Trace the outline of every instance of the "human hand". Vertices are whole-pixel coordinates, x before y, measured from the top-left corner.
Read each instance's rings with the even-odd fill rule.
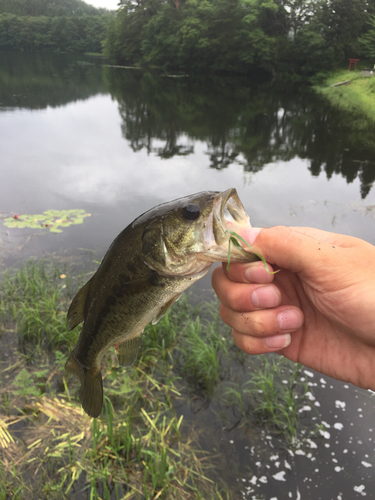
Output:
[[[360,239],[310,228],[286,227],[277,226],[272,228],[257,230],[252,229],[240,235],[252,244],[253,250],[261,254],[279,273],[271,274],[266,271],[262,262],[246,264],[231,264],[227,272],[225,263],[215,269],[212,275],[212,284],[222,304],[220,308],[222,320],[232,327],[234,342],[247,354],[259,354],[275,351],[294,361],[337,379],[375,390],[375,247]]]

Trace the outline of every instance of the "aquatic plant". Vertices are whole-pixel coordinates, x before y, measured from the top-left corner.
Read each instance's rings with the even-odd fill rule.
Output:
[[[68,332],[66,325],[66,311],[71,299],[71,280],[53,265],[42,262],[37,262],[30,261],[27,265],[13,273],[5,272],[5,280],[0,281],[0,317],[3,322],[13,321],[21,344],[28,343],[28,351],[35,349],[41,351],[42,347],[52,349],[62,344],[68,348],[75,343],[78,337],[78,329]]]
[[[223,398],[227,405],[236,405],[240,412],[243,421],[248,422],[272,432],[285,437],[289,444],[298,444],[298,438],[301,434],[301,430],[304,426],[301,421],[301,409],[310,404],[308,384],[301,376],[302,365],[293,363],[279,356],[270,359],[263,355],[260,365],[254,371],[248,381],[238,386],[231,385],[224,390]],[[312,424],[309,420],[310,434],[315,434],[320,426],[319,420]]]
[[[114,352],[109,351],[103,371],[106,397],[102,414],[98,419],[91,419],[83,413],[77,398],[78,380],[65,374],[64,367],[69,347],[75,342],[65,328],[65,313],[81,278],[71,277],[71,270],[44,263],[30,262],[17,271],[5,273],[0,284],[3,331],[11,330],[15,342],[11,365],[0,371],[0,382],[4,389],[0,403],[0,499],[9,497],[21,499],[31,495],[50,499],[75,498],[83,488],[89,499],[183,499],[190,500],[209,498],[220,500],[236,498],[215,471],[217,456],[200,449],[195,429],[177,408],[193,399],[209,400],[219,394],[221,386],[227,389],[220,403],[228,408],[235,405],[243,421],[250,420],[254,426],[274,431],[282,436],[297,435],[300,429],[299,410],[303,400],[298,367],[291,373],[291,366],[265,362],[251,374],[252,380],[236,386],[229,382],[237,365],[237,349],[230,344],[230,329],[220,321],[217,301],[193,308],[185,296],[155,325],[146,326],[138,362],[130,369],[118,368]],[[288,380],[288,384],[281,385],[280,376]],[[21,431],[15,424],[22,422]]]
[[[84,222],[84,218],[91,216],[91,214],[87,213],[82,209],[72,209],[68,210],[48,210],[43,212],[43,214],[29,214],[15,215],[4,219],[4,225],[10,228],[34,228],[32,229],[48,228],[50,232],[61,233],[63,228],[65,228],[71,225],[81,224]]]
[[[241,246],[239,242],[240,241],[250,249],[251,253],[253,253],[258,256],[258,257],[263,263],[267,272],[271,274],[276,274],[279,270],[271,272],[265,259],[261,254],[254,251],[252,247],[247,241],[247,240],[240,236],[240,235],[233,231],[228,230],[225,232],[231,235],[229,239],[228,246],[227,271],[228,269],[229,271],[230,261],[230,252],[231,242],[234,246],[238,247],[242,247]]]

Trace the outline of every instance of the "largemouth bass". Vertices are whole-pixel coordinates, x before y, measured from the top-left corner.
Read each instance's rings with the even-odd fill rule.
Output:
[[[103,403],[103,388],[101,370],[101,358],[111,346],[115,347],[119,365],[131,366],[136,359],[141,342],[142,331],[149,322],[156,324],[176,301],[184,291],[208,272],[212,263],[227,260],[229,236],[227,230],[237,231],[245,227],[250,227],[250,220],[234,188],[223,192],[202,192],[159,205],[140,216],[122,231],[112,243],[96,273],[75,296],[68,311],[67,322],[69,331],[84,321],[77,345],[70,354],[65,367],[67,371],[79,377],[81,384],[79,396],[84,412],[93,417],[99,416]],[[258,260],[257,256],[239,247],[232,246],[231,253],[231,262],[246,262]]]

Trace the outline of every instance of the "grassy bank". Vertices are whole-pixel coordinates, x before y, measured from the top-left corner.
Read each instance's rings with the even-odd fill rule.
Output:
[[[124,500],[128,499],[230,499],[239,497],[235,486],[226,483],[226,469],[235,484],[239,459],[225,446],[220,452],[217,447],[225,432],[235,428],[241,441],[248,439],[246,432],[252,432],[252,444],[265,430],[291,448],[300,446],[304,439],[315,436],[319,428],[316,416],[306,418],[306,409],[311,397],[311,388],[300,374],[302,368],[278,357],[248,358],[232,344],[230,330],[219,320],[217,303],[209,303],[195,310],[182,298],[157,325],[147,327],[139,357],[134,367],[127,369],[117,367],[113,352],[108,354],[103,367],[105,400],[104,410],[98,419],[89,418],[81,409],[77,398],[78,380],[65,374],[64,365],[69,351],[77,340],[79,328],[68,333],[65,324],[66,310],[77,289],[88,278],[71,276],[69,270],[42,263],[29,263],[15,273],[3,275],[0,286],[0,500],[11,498]],[[192,411],[192,405],[198,405],[200,411]],[[230,466],[223,465],[229,456]]]
[[[353,113],[365,117],[375,123],[375,76],[371,77],[361,77],[361,71],[357,69],[356,71],[340,70],[330,73],[328,77],[321,84],[314,87],[316,91],[324,96],[336,107],[349,113]],[[340,86],[332,87],[333,84],[348,81],[348,83]]]

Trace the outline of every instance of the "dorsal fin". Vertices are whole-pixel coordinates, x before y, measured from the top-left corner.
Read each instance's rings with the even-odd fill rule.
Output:
[[[141,343],[141,335],[137,335],[137,336],[130,339],[122,343],[115,347],[115,349],[119,365],[126,367],[133,365],[136,360]]]
[[[92,283],[92,277],[78,292],[72,301],[67,314],[67,325],[69,332],[85,319],[84,314],[84,309],[86,298]]]

